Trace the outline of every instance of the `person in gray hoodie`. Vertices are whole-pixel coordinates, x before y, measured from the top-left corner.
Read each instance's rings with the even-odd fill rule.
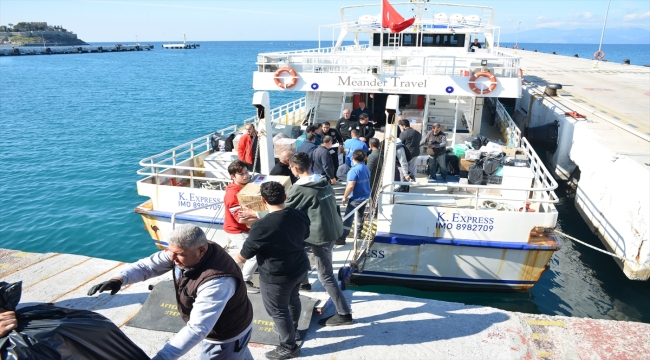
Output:
[[[311,246],[317,267],[318,278],[332,300],[337,310],[336,314],[318,321],[320,325],[329,326],[347,325],[352,323],[351,309],[344,296],[334,276],[332,264],[332,251],[335,241],[343,234],[343,225],[339,211],[337,207],[335,193],[327,177],[317,174],[310,174],[311,163],[309,156],[304,153],[296,153],[291,158],[289,166],[292,172],[300,179],[288,190],[285,206],[304,211],[308,216],[311,222],[310,227],[310,235],[305,241],[305,246]],[[240,213],[240,218],[251,219],[262,217],[264,213],[256,213],[250,209]]]

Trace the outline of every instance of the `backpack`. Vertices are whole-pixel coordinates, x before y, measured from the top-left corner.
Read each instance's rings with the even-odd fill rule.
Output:
[[[234,147],[234,143],[233,141],[235,137],[235,133],[232,133],[226,138],[224,147],[226,152],[230,152],[233,151]]]
[[[400,147],[404,149],[405,155],[408,163],[412,158],[412,156],[410,150],[402,143],[403,144],[399,144],[396,146],[396,150],[400,148]],[[399,161],[398,159],[397,161]]]
[[[459,158],[451,152],[449,150],[446,155],[446,159],[447,174],[450,175],[457,175],[460,173],[459,162]]]

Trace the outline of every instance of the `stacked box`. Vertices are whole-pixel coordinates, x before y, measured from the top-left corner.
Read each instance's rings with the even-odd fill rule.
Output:
[[[291,183],[290,177],[286,176],[259,175],[245,186],[242,189],[237,195],[238,202],[241,206],[252,209],[256,211],[264,211],[266,208],[262,201],[260,190],[261,184],[268,181],[276,181],[283,185],[285,189],[285,193],[288,193]]]
[[[296,139],[290,138],[274,138],[273,143],[274,152],[274,156],[275,158],[279,158],[281,153],[286,150],[291,150],[289,151],[295,152],[296,150],[295,142],[296,144]]]

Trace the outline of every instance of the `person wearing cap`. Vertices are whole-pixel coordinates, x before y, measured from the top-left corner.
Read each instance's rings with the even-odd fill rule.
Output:
[[[359,115],[359,120],[357,124],[356,128],[359,132],[359,140],[365,142],[367,146],[369,139],[373,138],[375,134],[375,130],[372,124],[369,123],[369,117],[367,113],[363,113]]]

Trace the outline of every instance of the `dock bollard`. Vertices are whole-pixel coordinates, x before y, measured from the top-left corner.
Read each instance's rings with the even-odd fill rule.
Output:
[[[579,55],[578,54],[574,54],[575,59],[576,58],[579,58]]]
[[[562,85],[561,84],[553,83],[548,83],[545,88],[544,93],[549,96],[557,96],[557,91],[558,89],[562,89]]]
[[[624,64],[629,65],[630,65],[630,60],[628,59],[624,59],[623,62]]]
[[[552,52],[553,55],[557,55],[555,51]]]

